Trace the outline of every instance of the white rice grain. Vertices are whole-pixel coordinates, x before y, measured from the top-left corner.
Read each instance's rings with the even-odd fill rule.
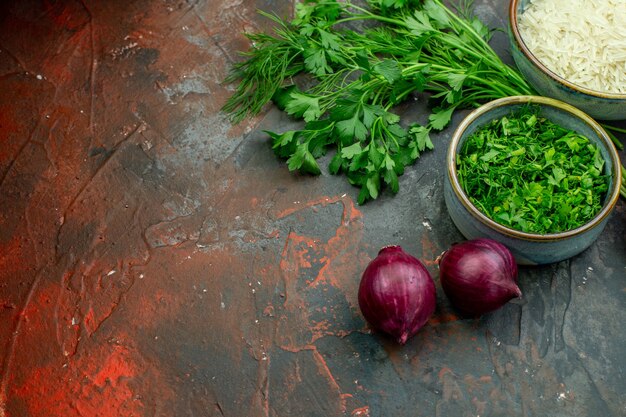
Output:
[[[626,94],[626,0],[533,0],[519,18],[519,30],[524,42],[536,57],[550,70],[572,83],[595,91],[613,93]]]

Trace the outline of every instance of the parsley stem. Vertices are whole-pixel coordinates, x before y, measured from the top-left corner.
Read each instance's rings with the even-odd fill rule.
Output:
[[[611,139],[614,144],[619,150],[623,150],[624,148],[623,144],[621,142],[617,137],[612,131],[614,131],[622,133],[626,133],[626,129],[616,128],[618,127],[608,125],[606,124],[602,124],[602,126]]]
[[[626,169],[622,163],[621,168],[622,177],[621,180],[620,193],[623,198],[626,198]]]
[[[332,25],[335,25],[352,21],[375,20],[380,22],[385,23],[396,25],[403,25],[403,22],[399,21],[395,19],[389,18],[383,16],[371,14],[355,14],[348,17],[343,18],[335,21]]]
[[[626,133],[626,128],[620,128],[612,125],[604,124],[603,123],[603,127],[606,129],[607,129],[621,133]]]

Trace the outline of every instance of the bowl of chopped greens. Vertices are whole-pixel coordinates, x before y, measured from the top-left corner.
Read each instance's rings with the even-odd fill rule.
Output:
[[[556,262],[575,256],[593,244],[604,228],[619,198],[621,181],[621,165],[618,154],[609,136],[593,118],[571,105],[555,99],[539,96],[512,96],[489,102],[473,111],[462,121],[453,134],[447,153],[444,189],[445,202],[450,216],[461,233],[468,239],[484,237],[499,241],[509,248],[519,264],[546,264]]]
[[[626,32],[624,25],[626,10],[623,0],[604,0],[599,2],[594,0],[511,0],[509,10],[509,37],[512,55],[516,65],[529,83],[542,95],[558,99],[573,105],[599,120],[626,120]]]

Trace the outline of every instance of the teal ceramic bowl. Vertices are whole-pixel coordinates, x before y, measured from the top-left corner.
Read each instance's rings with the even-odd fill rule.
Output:
[[[570,104],[582,110],[592,117],[601,120],[621,120],[626,119],[626,94],[600,92],[585,88],[574,84],[556,74],[542,64],[533,54],[526,45],[519,32],[518,25],[520,16],[529,4],[531,0],[511,0],[509,8],[509,38],[512,56],[517,67],[529,83],[539,94],[557,99]]]
[[[444,198],[449,213],[455,225],[467,239],[482,238],[490,238],[500,242],[509,248],[515,257],[518,264],[529,265],[547,264],[564,260],[580,253],[590,246],[598,237],[603,230],[618,200],[621,180],[621,165],[618,154],[610,138],[598,123],[584,112],[566,103],[551,98],[536,96],[512,96],[492,101],[471,112],[461,123],[455,131],[448,149],[446,159],[447,168],[444,181]],[[605,163],[605,174],[609,174],[611,179],[601,210],[590,222],[576,229],[552,234],[538,234],[523,232],[501,225],[485,215],[472,204],[462,188],[457,175],[456,157],[466,139],[480,127],[519,109],[529,102],[540,106],[540,115],[564,127],[575,131],[589,138],[600,150]]]

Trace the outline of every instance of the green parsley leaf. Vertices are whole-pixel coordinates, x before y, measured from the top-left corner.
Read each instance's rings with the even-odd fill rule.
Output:
[[[439,28],[449,27],[450,21],[447,13],[445,8],[441,5],[431,0],[424,0],[424,9],[428,15],[431,19],[437,22]]]
[[[420,36],[425,33],[430,32],[435,30],[430,21],[429,17],[425,12],[420,10],[416,10],[413,17],[408,17],[404,20],[407,27],[413,35]]]
[[[400,122],[400,118],[398,115],[388,111],[383,111],[380,115],[388,125],[397,124]]]
[[[408,5],[410,1],[411,0],[382,0],[382,6],[385,8],[391,8],[400,9]]]
[[[372,69],[373,72],[384,77],[390,85],[401,79],[402,75],[402,70],[399,64],[394,60],[388,59],[384,59],[375,65]]]
[[[322,3],[317,3],[316,1],[306,0],[305,1],[296,3],[296,18],[292,23],[297,26],[310,22],[313,20],[322,18],[330,22],[334,22],[340,15],[342,6],[335,0],[326,0]]]
[[[384,167],[388,170],[393,170],[396,164],[389,154],[385,154],[384,163]]]
[[[300,30],[299,33],[304,36],[307,37],[312,37],[314,34],[316,30],[316,28],[314,25],[310,24],[306,23],[308,24],[303,25]]]
[[[414,139],[418,149],[421,153],[426,149],[432,150],[434,147],[430,137],[430,129],[424,126],[419,125],[415,124],[409,128],[409,133]]]
[[[306,121],[311,121],[321,116],[321,112],[319,104],[319,97],[317,97],[294,91],[289,94],[289,100],[286,100],[285,111],[291,116],[302,118]]]
[[[491,150],[487,152],[480,157],[480,160],[486,162],[493,160],[496,156],[500,155],[500,151],[499,151],[495,149],[491,149]]]
[[[296,149],[293,155],[287,160],[288,168],[291,171],[297,170],[303,165],[306,153],[308,153],[308,146],[305,144],[299,144]]]
[[[366,168],[370,163],[368,157],[368,152],[361,152],[361,153],[354,155],[352,158],[348,168],[352,173],[360,173],[360,171]]]
[[[349,146],[341,148],[341,153],[340,153],[342,158],[349,159],[351,159],[356,155],[362,154],[363,150],[359,142],[355,142],[355,143]]]
[[[398,177],[396,173],[393,169],[386,169],[384,173],[384,177],[383,177],[386,184],[389,185],[391,191],[395,194],[399,191],[399,182]]]
[[[387,127],[387,131],[392,135],[397,138],[400,141],[407,136],[407,131],[401,125],[397,123],[392,123],[394,124],[389,124]]]
[[[357,203],[360,205],[364,204],[366,201],[373,197],[370,195],[368,187],[364,186],[362,186],[358,195],[357,199]]]
[[[308,143],[299,144],[294,154],[287,160],[287,164],[290,171],[299,170],[303,172],[310,173],[316,175],[320,174],[321,171],[314,157],[309,151],[308,147]]]
[[[467,77],[467,74],[461,73],[451,73],[449,74],[448,75],[448,83],[452,88],[455,91],[459,91],[462,87],[464,82]]]
[[[472,18],[470,24],[472,28],[480,37],[486,41],[488,41],[489,40],[491,36],[491,32],[489,28],[482,22],[477,18]]]
[[[330,174],[335,175],[339,173],[341,169],[342,165],[342,157],[341,155],[338,151],[333,157],[330,162],[328,167],[329,171]]]
[[[339,98],[335,101],[335,105],[330,111],[330,118],[335,121],[339,121],[351,118],[356,113],[360,111],[361,104],[358,97],[354,98],[349,96],[345,97]]]
[[[337,51],[340,50],[339,37],[332,33],[322,29],[317,28],[320,35],[320,39],[321,43],[324,48]]]
[[[304,160],[301,167],[301,171],[315,175],[320,175],[321,171],[317,162],[315,158],[311,152],[306,152],[304,156]]]
[[[368,156],[374,168],[378,168],[382,165],[384,158],[386,154],[382,148],[377,148],[373,142],[369,144],[368,149],[369,147],[369,152]]]
[[[332,68],[328,65],[326,57],[326,53],[323,49],[319,49],[317,46],[311,46],[304,51],[304,61],[305,67],[308,71],[317,76],[322,76],[329,73],[332,73]]]
[[[380,178],[377,172],[372,175],[368,176],[366,183],[366,186],[368,191],[371,198],[376,199],[378,198],[380,187]]]
[[[292,100],[291,93],[295,92],[299,92],[298,88],[294,85],[290,85],[283,88],[278,88],[271,98],[273,102],[279,109],[284,111],[289,101]]]
[[[365,140],[368,130],[364,124],[360,119],[358,113],[355,113],[352,118],[345,120],[340,121],[335,124],[337,132],[342,140],[350,141],[355,138],[361,141]]]
[[[297,147],[298,143],[297,138],[299,135],[299,131],[289,131],[279,134],[273,132],[267,131],[263,131],[266,133],[272,138],[273,142],[272,148],[274,149],[275,154],[282,158],[286,158],[293,154]]]
[[[366,128],[370,129],[376,119],[380,114],[384,113],[384,110],[378,106],[365,105],[362,107],[363,115],[363,123]]]
[[[442,130],[450,123],[452,115],[456,107],[449,107],[445,109],[437,108],[429,117],[429,122],[431,127],[437,130]]]

